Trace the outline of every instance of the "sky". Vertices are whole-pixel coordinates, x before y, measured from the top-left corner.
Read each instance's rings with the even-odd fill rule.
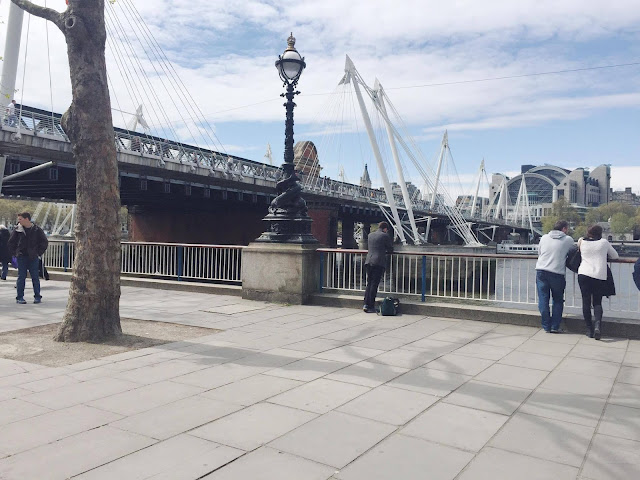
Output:
[[[108,42],[107,58],[114,123],[123,127],[140,103],[153,133],[257,161],[267,161],[264,155],[270,143],[275,165],[282,164],[284,135],[283,87],[274,65],[292,31],[307,66],[299,80],[295,114],[295,141],[311,140],[317,145],[323,174],[337,179],[342,169],[346,180],[357,183],[366,163],[375,186],[381,185],[381,176],[367,138],[352,86],[337,86],[344,73],[345,54],[351,57],[362,78],[371,88],[378,78],[401,121],[406,141],[414,141],[424,157],[426,172],[434,171],[444,131],[448,132],[451,156],[443,167],[443,181],[452,194],[471,193],[477,180],[480,161],[484,158],[489,179],[492,173],[518,174],[522,164],[550,164],[571,168],[611,164],[613,189],[631,188],[640,194],[640,11],[636,0],[531,0],[437,1],[341,0],[117,0],[106,5]],[[17,102],[63,113],[71,101],[71,92],[63,34],[42,20],[25,16],[16,95]],[[368,104],[386,169],[392,182],[397,179],[380,115]],[[403,153],[406,179],[421,187],[425,181]],[[0,19],[6,20],[9,0],[0,1]],[[64,10],[64,0],[47,0],[47,6]],[[4,50],[6,23],[0,24],[0,51]]]

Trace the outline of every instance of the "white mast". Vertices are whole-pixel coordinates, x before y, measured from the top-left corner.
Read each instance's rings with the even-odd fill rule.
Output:
[[[384,99],[384,89],[376,77],[374,87],[375,97],[375,101],[380,109],[384,112],[385,125],[398,177],[398,182],[400,185],[405,205],[411,226],[414,244],[418,244],[422,243],[416,225],[412,207],[412,200],[408,192],[405,181],[401,164],[399,158],[395,140],[387,114]]]
[[[7,21],[7,28],[2,71],[0,82],[0,93],[2,97],[3,106],[14,98],[16,80],[22,29],[24,11],[11,1],[9,7],[9,13]]]
[[[366,127],[370,142],[382,180],[388,203],[392,211],[395,224],[394,229],[398,235],[403,245],[407,244],[393,195],[386,172],[380,151],[376,140],[368,113],[365,106],[359,86],[360,81],[358,73],[351,59],[347,54],[345,64],[345,76],[342,82],[352,81],[365,126]]]
[[[264,158],[267,158],[269,162],[269,165],[273,165],[272,152],[271,148],[270,143],[268,143],[266,152],[264,156]]]
[[[485,168],[484,157],[481,162],[476,186],[472,204],[470,215],[473,218],[475,215],[476,206],[477,202],[480,184]]]
[[[448,147],[448,134],[446,130],[443,136],[441,151],[439,157],[434,185],[430,207],[432,211],[435,207],[435,205],[437,194],[437,189],[443,160],[445,152]]]

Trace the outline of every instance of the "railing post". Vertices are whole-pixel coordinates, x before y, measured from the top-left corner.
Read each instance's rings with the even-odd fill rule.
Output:
[[[422,255],[422,268],[421,275],[422,279],[421,292],[421,301],[425,303],[426,297],[426,267],[427,263],[426,260],[426,256]]]
[[[183,271],[183,267],[184,247],[182,246],[178,246],[177,249],[177,280],[180,281],[182,280]]]
[[[319,290],[321,293],[323,289],[324,277],[324,263],[325,265],[324,255],[321,251],[320,254],[320,265],[319,286]]]
[[[63,246],[63,268],[64,272],[67,272],[69,265],[69,243],[64,241]]]

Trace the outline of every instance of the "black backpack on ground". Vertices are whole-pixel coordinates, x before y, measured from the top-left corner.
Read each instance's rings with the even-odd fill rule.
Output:
[[[400,313],[400,302],[398,298],[388,296],[383,299],[378,310],[378,314],[382,316],[394,316]]]

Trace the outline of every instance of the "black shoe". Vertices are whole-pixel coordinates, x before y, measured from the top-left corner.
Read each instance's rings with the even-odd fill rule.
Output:
[[[600,325],[596,324],[596,328],[595,326],[594,331],[593,338],[596,340],[600,340],[601,338],[601,334]]]
[[[25,304],[27,303],[26,300],[22,299],[17,299],[16,302],[18,304]]]
[[[560,329],[562,328],[558,328],[556,329],[552,328],[550,331],[550,333],[556,334],[560,334],[564,333],[564,330]]]
[[[33,303],[36,304],[40,304],[42,302],[41,298],[35,298]]]

